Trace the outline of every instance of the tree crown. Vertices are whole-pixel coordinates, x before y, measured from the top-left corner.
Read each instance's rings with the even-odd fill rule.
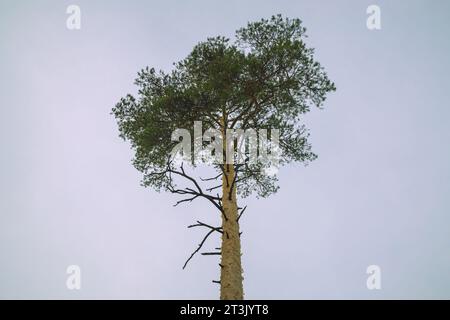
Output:
[[[316,158],[307,139],[309,134],[304,125],[300,123],[301,116],[310,110],[312,106],[321,107],[328,93],[336,89],[319,63],[313,59],[314,50],[305,45],[306,31],[299,19],[290,19],[277,16],[251,23],[237,31],[235,41],[219,36],[197,44],[186,58],[176,64],[171,72],[167,73],[148,67],[139,72],[135,84],[139,87],[137,99],[132,94],[122,98],[113,109],[119,128],[121,137],[129,141],[135,151],[134,166],[143,173],[143,184],[157,190],[170,188],[171,178],[166,174],[159,174],[168,166],[174,165],[166,160],[177,142],[171,140],[172,131],[179,128],[192,130],[194,121],[202,121],[203,130],[212,128],[245,129],[275,128],[279,130],[280,165],[295,161],[306,163]],[[276,176],[264,174],[264,163],[240,165],[238,191],[243,197],[253,193],[265,197],[277,190]]]

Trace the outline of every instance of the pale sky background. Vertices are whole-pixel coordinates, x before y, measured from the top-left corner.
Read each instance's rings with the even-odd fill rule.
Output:
[[[219,278],[218,258],[197,256],[184,271],[180,268],[203,236],[203,232],[185,229],[198,218],[213,223],[219,219],[218,213],[204,202],[174,208],[175,196],[140,187],[141,176],[131,165],[132,153],[128,144],[119,139],[117,126],[109,111],[122,95],[136,92],[133,82],[137,72],[147,65],[168,70],[174,62],[184,57],[197,42],[216,35],[233,36],[235,30],[252,21],[278,13],[302,19],[308,30],[309,44],[316,48],[316,56],[337,86],[337,92],[330,95],[323,110],[315,110],[305,118],[318,159],[309,166],[293,165],[280,170],[280,192],[266,200],[246,199],[240,203],[249,205],[242,222],[242,235],[245,295],[247,299],[382,298],[450,298],[450,85],[450,1],[363,0],[343,1],[209,1],[0,1],[0,236],[0,298],[78,298],[217,299],[219,286],[210,282]],[[82,290],[70,292],[66,287],[66,267],[72,264],[80,265],[82,272]],[[380,265],[382,273],[382,290],[370,292],[366,287],[366,267],[372,264]],[[381,6],[382,31],[369,31],[366,27],[366,9],[371,3]],[[81,30],[71,31],[66,28],[66,7],[71,4],[80,5],[82,15]]]

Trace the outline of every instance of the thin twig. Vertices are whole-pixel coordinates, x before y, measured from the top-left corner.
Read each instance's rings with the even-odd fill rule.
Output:
[[[205,253],[201,253],[201,255],[206,255],[204,256],[209,255],[221,255],[221,252],[203,252]]]
[[[184,264],[183,268],[184,270],[188,263],[199,250],[200,252],[200,250],[207,239],[215,230],[210,230],[206,235],[198,246],[198,247],[191,255]]]
[[[242,215],[245,211],[247,207],[246,205],[241,211],[236,221],[239,222],[240,219]]]

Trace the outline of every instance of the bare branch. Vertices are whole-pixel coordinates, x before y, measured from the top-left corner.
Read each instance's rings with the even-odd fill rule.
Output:
[[[187,174],[186,175],[183,162],[180,167],[181,172],[176,170],[171,167],[172,162],[169,157],[167,162],[167,166],[165,171],[152,173],[155,174],[167,174],[169,178],[169,183],[167,188],[171,193],[180,194],[188,194],[194,196],[177,202],[175,206],[183,202],[188,202],[192,201],[198,197],[203,197],[209,201],[225,216],[223,208],[221,204],[221,198],[218,196],[213,196],[209,194],[204,193],[202,189],[196,180]],[[172,174],[180,176],[185,178],[193,183],[196,189],[196,190],[187,187],[183,189],[176,189],[173,183]]]
[[[185,202],[191,202],[199,197],[203,197],[212,203],[222,214],[225,220],[228,220],[223,209],[221,198],[218,193],[216,197],[206,193],[205,194],[196,180],[187,174],[184,168],[184,162],[180,166],[180,171],[173,168],[171,160],[169,156],[166,168],[163,172],[155,172],[151,174],[161,175],[165,174],[168,178],[167,190],[174,194],[189,195],[189,197],[176,202],[175,206]],[[211,234],[215,232],[223,233],[222,227],[214,227],[203,222],[197,221],[197,224],[190,225],[188,228],[199,227],[205,227],[211,230],[207,233],[198,246],[196,250],[192,253],[183,266],[183,269],[185,269],[190,260],[199,252]],[[182,189],[176,187],[173,181],[172,175],[180,176],[190,181],[194,187],[186,187]],[[220,255],[220,252],[205,252],[201,255]],[[219,178],[223,174],[220,174],[215,177],[207,179],[207,181]],[[206,189],[209,191],[219,188],[219,186]],[[199,178],[203,181],[206,180]]]
[[[241,211],[236,221],[239,222],[240,219],[242,215],[245,211],[247,207],[246,205]]]
[[[199,196],[200,195],[195,195],[194,197],[181,200],[177,201],[175,205],[174,203],[174,206],[178,206],[180,203],[187,202],[191,202]]]
[[[215,186],[207,189],[205,189],[209,192],[215,189],[217,189],[223,186],[222,185],[222,184]]]
[[[220,174],[214,177],[205,179],[201,178],[199,179],[202,181],[208,181],[217,180],[220,176],[221,178],[222,174]]]
[[[201,227],[206,227],[214,231],[216,231],[223,234],[222,227],[214,227],[199,221],[197,221],[196,220],[197,224],[191,225],[188,226],[188,228],[198,227],[203,226]]]
[[[191,255],[184,264],[183,269],[185,269],[185,268],[190,260],[191,260],[196,253],[201,249],[205,242],[208,238],[215,230],[210,230],[205,236],[201,242],[198,246],[198,247]]]
[[[221,252],[203,252],[205,253],[201,253],[201,255],[221,255]]]

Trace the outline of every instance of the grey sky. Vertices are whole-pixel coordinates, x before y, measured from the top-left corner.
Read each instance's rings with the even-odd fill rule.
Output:
[[[119,139],[116,124],[109,111],[122,95],[135,92],[133,81],[138,70],[148,65],[168,70],[174,62],[184,57],[197,42],[214,35],[233,36],[235,30],[251,21],[278,13],[302,19],[308,30],[309,44],[316,48],[316,56],[337,86],[337,92],[330,95],[323,110],[315,110],[305,118],[318,159],[307,167],[294,165],[281,169],[279,193],[265,200],[245,199],[248,209],[242,220],[245,298],[290,299],[313,298],[450,298],[450,125],[450,91],[448,77],[450,73],[450,1],[349,1],[11,1],[0,0],[0,146],[0,298],[187,298],[214,299],[218,297],[218,286],[210,282],[220,277],[216,257],[196,257],[184,272],[180,267],[202,238],[203,233],[185,229],[199,217],[214,224],[220,217],[204,202],[172,208],[176,197],[139,186],[140,175],[131,165],[132,153],[128,145]],[[73,263],[82,268],[82,290],[73,292],[66,289],[66,267]],[[380,265],[382,272],[382,291],[369,291],[366,287],[366,267],[372,264]],[[371,3],[381,6],[382,30],[370,32],[366,27],[366,9]],[[82,15],[81,30],[69,31],[66,27],[66,7],[70,4],[80,5]]]

